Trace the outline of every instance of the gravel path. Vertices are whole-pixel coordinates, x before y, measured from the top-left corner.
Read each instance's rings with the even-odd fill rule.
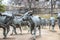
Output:
[[[36,40],[60,40],[60,36],[59,32],[58,27],[55,27],[55,30],[57,31],[53,32],[52,31],[48,29],[48,27],[44,29],[41,29],[41,37],[39,36],[38,31],[37,29]],[[14,35],[10,35],[11,31],[9,33],[7,39],[2,39],[3,37],[2,33],[2,29],[0,29],[0,40],[32,40],[33,38],[33,36],[29,33],[27,33],[27,30],[23,30],[23,34],[21,35],[22,34]],[[17,29],[18,34],[19,33],[19,29]]]

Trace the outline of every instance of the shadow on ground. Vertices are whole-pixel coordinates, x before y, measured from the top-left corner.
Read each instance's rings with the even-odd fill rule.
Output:
[[[15,40],[15,38],[9,37],[5,38],[7,39],[0,38],[0,40]]]

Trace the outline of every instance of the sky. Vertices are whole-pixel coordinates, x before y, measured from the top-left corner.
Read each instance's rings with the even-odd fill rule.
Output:
[[[9,0],[3,0],[2,3],[6,5],[8,4]]]

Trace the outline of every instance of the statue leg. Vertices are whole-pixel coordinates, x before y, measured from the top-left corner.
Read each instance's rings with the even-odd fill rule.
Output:
[[[36,25],[34,28],[34,36],[33,34],[34,38],[33,40],[36,40]]]
[[[3,28],[3,32],[4,38],[2,39],[5,39],[7,37],[6,28]]]
[[[59,26],[59,34],[60,32],[60,24]]]
[[[32,31],[34,30],[31,28],[31,34],[33,35]]]
[[[20,25],[19,28],[22,35],[22,29]]]
[[[52,31],[54,31],[54,25],[52,25]]]
[[[59,24],[59,28],[60,30],[60,26]]]
[[[41,36],[41,26],[39,26],[38,30],[39,28],[39,36]]]
[[[9,33],[10,29],[9,25],[8,27],[7,25],[7,35]]]
[[[16,30],[16,26],[13,24],[12,23],[13,28],[13,32],[16,34],[17,34]]]
[[[49,29],[50,31],[51,24],[49,24]]]

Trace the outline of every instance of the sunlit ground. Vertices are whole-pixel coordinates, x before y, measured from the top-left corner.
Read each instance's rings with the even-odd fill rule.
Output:
[[[37,35],[39,35],[38,30],[37,29],[36,40],[60,40],[60,32],[57,25],[55,27],[55,32],[52,32],[51,29],[49,31],[49,26],[45,26],[47,27],[43,29],[41,29],[41,37]],[[29,32],[28,34],[28,30],[23,30],[23,34],[22,35],[18,33],[20,33],[19,29],[17,29],[17,31],[18,35],[10,35],[12,31],[11,32],[12,28],[12,26],[8,35],[7,39],[2,39],[3,37],[2,33],[2,29],[0,29],[0,40],[32,40],[33,38],[33,37]]]

